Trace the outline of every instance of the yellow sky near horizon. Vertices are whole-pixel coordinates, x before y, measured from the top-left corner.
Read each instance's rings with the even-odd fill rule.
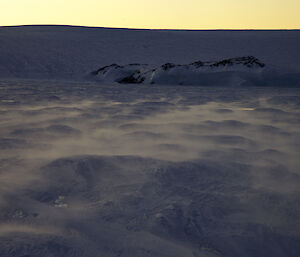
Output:
[[[50,24],[73,25],[105,27],[139,28],[158,29],[300,29],[300,0],[190,0],[109,0],[106,1],[98,0],[0,0],[0,26],[39,24]]]

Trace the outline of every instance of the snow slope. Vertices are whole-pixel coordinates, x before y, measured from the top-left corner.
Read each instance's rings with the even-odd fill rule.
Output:
[[[224,59],[247,56],[254,56],[267,65],[267,69],[277,73],[300,73],[300,31],[183,31],[161,30],[135,30],[79,27],[59,26],[25,26],[21,27],[0,27],[0,77],[43,78],[60,79],[58,78],[73,79],[83,78],[91,72],[99,69],[100,67],[114,63],[121,65],[132,63],[146,64],[158,66],[168,63],[185,64],[199,61],[219,61]]]

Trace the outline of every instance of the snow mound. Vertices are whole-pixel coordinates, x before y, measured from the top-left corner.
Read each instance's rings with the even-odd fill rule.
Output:
[[[259,77],[265,66],[260,60],[252,56],[245,56],[247,57],[242,57],[227,59],[215,62],[205,62],[199,61],[188,64],[180,64],[166,63],[158,67],[151,67],[151,65],[143,64],[131,64],[123,66],[116,64],[105,66],[95,71],[91,72],[91,75],[104,82],[115,82],[123,84],[159,84],[190,85],[231,84],[242,84],[249,81],[250,79]]]

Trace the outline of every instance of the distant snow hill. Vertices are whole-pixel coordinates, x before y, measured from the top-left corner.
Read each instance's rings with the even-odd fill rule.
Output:
[[[300,84],[300,30],[288,31],[192,31],[168,30],[145,30],[60,26],[45,26],[0,27],[0,79],[11,78],[57,79],[78,80],[90,78],[107,82],[120,82],[119,75],[124,73],[123,83],[139,82],[161,84],[201,84],[205,85],[220,84],[221,81],[235,85],[289,85],[294,86]],[[265,64],[265,68],[256,64],[251,67],[236,65],[240,61],[244,62],[259,60],[259,64]],[[135,74],[131,77],[132,70],[139,71],[142,76]],[[99,68],[113,63],[119,63],[100,70]],[[212,62],[201,62],[197,60],[207,60]],[[117,78],[111,75],[118,73]],[[126,65],[132,63],[137,65]],[[94,76],[89,76],[93,72]]]

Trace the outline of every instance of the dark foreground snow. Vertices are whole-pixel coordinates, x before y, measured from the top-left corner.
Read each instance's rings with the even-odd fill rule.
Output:
[[[101,85],[90,83],[51,82],[23,80],[1,80],[0,88],[0,257],[117,257],[266,257],[298,257],[300,253],[300,194],[299,190],[300,176],[299,170],[300,130],[300,90],[296,88],[234,88],[187,86]]]

